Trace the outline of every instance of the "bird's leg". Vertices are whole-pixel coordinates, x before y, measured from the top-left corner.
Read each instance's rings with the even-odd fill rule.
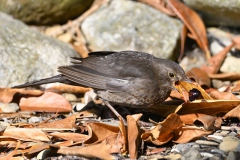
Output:
[[[127,125],[127,123],[125,119],[120,115],[108,101],[104,100],[103,101],[108,108],[120,119],[121,117],[124,123],[124,125]]]

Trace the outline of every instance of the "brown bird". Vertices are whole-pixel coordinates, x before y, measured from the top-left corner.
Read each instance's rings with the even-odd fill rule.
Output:
[[[57,69],[61,74],[56,76],[26,83],[22,85],[16,86],[13,88],[20,88],[56,82],[75,85],[85,86],[93,88],[99,97],[105,102],[107,106],[113,109],[108,102],[129,107],[150,107],[157,103],[164,101],[170,94],[171,90],[175,90],[175,84],[180,81],[192,82],[186,77],[184,70],[176,63],[169,60],[157,58],[147,53],[134,51],[123,51],[119,52],[103,51],[99,52],[95,52],[89,53],[89,57],[85,58],[73,58],[73,65],[65,66],[61,66]]]

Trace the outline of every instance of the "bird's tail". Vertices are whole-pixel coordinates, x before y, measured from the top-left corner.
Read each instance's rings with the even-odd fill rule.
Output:
[[[45,84],[58,82],[63,83],[68,83],[68,81],[64,76],[60,74],[60,75],[55,76],[48,78],[37,80],[25,83],[25,84],[18,85],[11,88],[22,88],[34,86]]]

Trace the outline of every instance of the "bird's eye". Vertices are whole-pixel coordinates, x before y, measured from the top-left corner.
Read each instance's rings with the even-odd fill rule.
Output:
[[[174,78],[175,76],[175,74],[171,72],[169,72],[169,77]]]

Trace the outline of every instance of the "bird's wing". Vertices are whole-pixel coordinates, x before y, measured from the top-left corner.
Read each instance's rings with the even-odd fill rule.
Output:
[[[66,76],[70,80],[79,84],[97,89],[108,90],[113,92],[126,91],[130,86],[130,88],[135,86],[134,82],[141,80],[148,79],[152,80],[155,76],[150,66],[149,59],[152,57],[147,54],[140,52],[124,51],[126,52],[97,52],[91,53],[89,57],[85,59],[75,59],[74,65],[66,66],[59,67],[59,72]],[[157,86],[157,82],[150,85]]]
[[[89,53],[89,57],[84,59],[80,58],[74,58],[73,61],[74,64],[78,64],[92,69],[101,73],[104,73],[113,77],[119,78],[126,77],[139,77],[152,78],[153,74],[151,66],[151,59],[154,57],[144,52],[130,51],[124,51],[120,52],[95,52]],[[145,73],[148,72],[148,74]]]

